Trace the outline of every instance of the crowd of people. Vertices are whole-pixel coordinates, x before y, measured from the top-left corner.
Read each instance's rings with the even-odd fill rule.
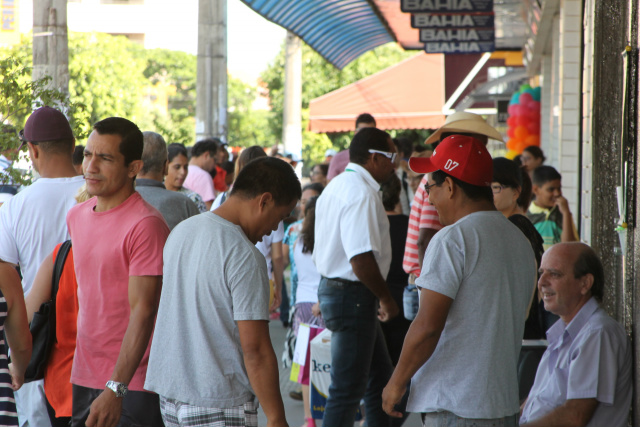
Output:
[[[347,150],[326,153],[326,162],[310,167],[310,182],[303,186],[290,163],[256,146],[246,148],[230,162],[228,148],[218,139],[199,140],[190,150],[153,132],[143,132],[127,118],[111,117],[95,123],[85,147],[78,148],[66,117],[53,107],[41,107],[31,114],[20,137],[39,176],[33,184],[4,198],[0,211],[0,329],[7,341],[0,339],[0,425],[41,427],[185,426],[257,426],[260,405],[270,427],[287,426],[276,357],[269,334],[268,320],[278,318],[296,334],[302,324],[331,330],[331,383],[322,421],[325,427],[352,427],[362,404],[366,426],[401,426],[409,412],[421,413],[423,426],[471,425],[476,426],[626,425],[632,394],[631,347],[624,328],[600,308],[606,280],[597,254],[579,239],[567,198],[562,197],[562,178],[537,147],[529,147],[518,160],[491,157],[486,147],[489,139],[502,140],[501,134],[474,113],[456,112],[420,146],[376,128],[375,118],[366,113],[357,117],[354,136]],[[41,379],[24,378],[33,351],[29,323],[42,304],[50,300],[55,302],[54,342]],[[303,427],[315,427],[309,400],[309,364],[299,379],[305,416]],[[522,347],[523,339],[549,339],[546,350]],[[285,268],[290,267],[290,287],[285,282]]]

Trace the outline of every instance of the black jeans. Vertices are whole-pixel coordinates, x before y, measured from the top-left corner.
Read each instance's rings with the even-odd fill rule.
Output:
[[[122,414],[117,427],[164,427],[160,410],[159,399],[158,394],[139,391],[129,391],[123,399]],[[85,423],[89,415],[90,407],[93,402],[105,389],[93,389],[73,384],[72,423],[72,427],[85,427]]]

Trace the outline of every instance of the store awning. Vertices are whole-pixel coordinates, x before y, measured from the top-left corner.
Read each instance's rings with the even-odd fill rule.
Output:
[[[321,133],[353,131],[357,115],[366,112],[372,114],[376,120],[378,129],[416,129],[439,128],[444,122],[445,117],[441,111],[445,101],[444,62],[444,55],[420,53],[413,57],[359,81],[314,99],[310,101],[310,114],[309,129],[314,132]]]
[[[395,38],[377,9],[368,0],[241,0],[247,5],[265,18],[287,29],[302,39],[328,61],[340,69],[359,56],[368,51],[384,44],[395,41]]]

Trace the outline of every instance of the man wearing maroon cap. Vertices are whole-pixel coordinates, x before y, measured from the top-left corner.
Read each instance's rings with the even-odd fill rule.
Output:
[[[43,260],[51,253],[56,245],[69,239],[65,218],[69,209],[76,203],[74,197],[84,181],[83,177],[77,175],[72,163],[72,157],[75,141],[69,122],[61,112],[53,108],[45,106],[34,111],[28,119],[24,130],[20,133],[23,143],[20,147],[27,146],[34,169],[41,175],[34,183],[3,204],[0,210],[0,280],[13,280],[15,275],[5,273],[17,266],[20,267],[23,277],[22,284],[25,295],[29,292],[38,269]],[[43,387],[43,380],[27,383],[15,394],[20,426],[48,427],[50,424]]]
[[[412,158],[409,165],[416,173],[429,173],[426,190],[444,228],[433,237],[425,255],[420,276],[416,282],[421,291],[419,311],[405,339],[399,362],[383,394],[383,409],[391,415],[400,416],[394,407],[400,400],[410,379],[411,389],[407,411],[422,413],[425,426],[466,425],[464,421],[486,422],[477,425],[516,426],[519,409],[517,375],[517,365],[526,314],[536,279],[536,265],[530,244],[521,232],[495,209],[490,184],[492,180],[492,160],[483,143],[469,136],[455,135],[444,139],[431,158]]]

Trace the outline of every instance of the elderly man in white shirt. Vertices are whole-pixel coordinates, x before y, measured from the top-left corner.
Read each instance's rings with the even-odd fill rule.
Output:
[[[353,426],[360,400],[364,397],[367,425],[371,427],[388,426],[390,422],[381,405],[381,392],[392,371],[392,366],[377,317],[383,322],[396,316],[399,310],[390,293],[385,280],[391,261],[391,249],[388,220],[382,203],[379,184],[389,178],[394,172],[395,147],[387,133],[376,128],[364,128],[356,134],[349,148],[351,162],[347,166],[345,172],[333,179],[318,200],[316,210],[314,261],[322,278],[318,292],[320,307],[326,325],[332,332],[331,352],[332,356],[331,383],[323,424],[334,427]]]

